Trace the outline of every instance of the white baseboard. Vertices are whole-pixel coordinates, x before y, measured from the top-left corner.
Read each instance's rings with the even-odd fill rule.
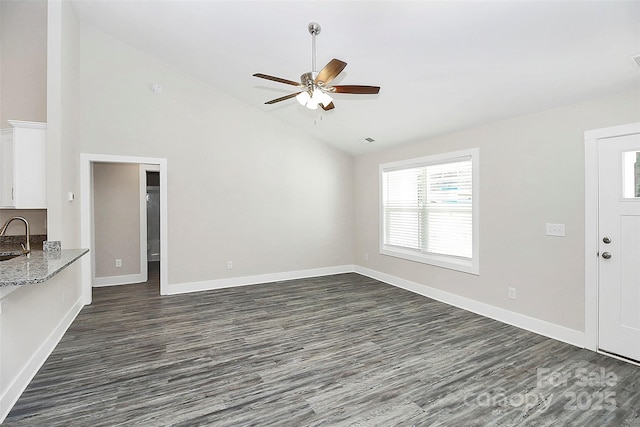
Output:
[[[354,272],[354,265],[337,266],[293,271],[229,278],[176,284],[167,285],[169,295],[234,287],[281,281],[298,279]]]
[[[38,348],[12,383],[8,387],[5,392],[0,398],[0,424],[2,423],[20,396],[53,351],[69,327],[80,312],[84,305],[81,296],[73,305],[67,313],[43,343]]]
[[[147,274],[143,273],[141,274],[136,274],[116,276],[93,278],[92,283],[92,287],[99,287],[119,285],[147,282]]]
[[[427,286],[411,281],[360,266],[355,266],[354,272],[383,282],[445,303],[486,317],[566,343],[583,348],[585,347],[585,333],[504,309]]]

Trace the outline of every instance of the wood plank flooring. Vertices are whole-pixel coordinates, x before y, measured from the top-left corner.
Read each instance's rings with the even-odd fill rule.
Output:
[[[355,274],[339,275],[164,297],[159,297],[157,283],[94,289],[94,304],[85,307],[8,416],[5,426],[398,426],[640,426],[640,368],[497,322]]]

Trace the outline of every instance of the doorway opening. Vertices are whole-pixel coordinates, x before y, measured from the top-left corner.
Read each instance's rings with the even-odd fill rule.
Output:
[[[145,193],[146,211],[146,235],[147,283],[157,283],[159,287],[161,245],[160,244],[160,172],[146,167],[145,174],[146,189]]]
[[[94,256],[88,257],[82,264],[82,292],[84,304],[90,304],[92,300],[93,278],[96,270],[95,259],[96,248],[94,231],[97,219],[94,204],[94,193],[93,170],[96,164],[133,164],[139,168],[140,180],[140,192],[138,198],[140,202],[140,221],[139,226],[140,246],[140,271],[145,270],[145,276],[152,274],[159,275],[160,295],[167,295],[168,274],[167,213],[167,160],[163,158],[153,158],[88,154],[81,154],[81,235],[81,245],[90,249]],[[156,174],[157,179],[158,203],[158,225],[159,231],[157,256],[157,260],[150,271],[147,258],[149,242],[147,240],[147,220],[146,203],[147,171]]]

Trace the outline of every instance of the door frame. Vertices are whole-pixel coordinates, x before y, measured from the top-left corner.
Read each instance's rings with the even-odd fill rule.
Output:
[[[160,295],[168,295],[168,228],[167,171],[167,158],[156,158],[110,155],[99,154],[81,153],[80,158],[81,229],[81,246],[93,250],[94,246],[93,227],[93,190],[92,167],[93,163],[125,163],[143,165],[158,165],[160,173],[160,284]],[[88,259],[82,263],[82,297],[85,305],[92,303],[92,279],[93,267],[89,257],[84,257]],[[146,239],[146,228],[144,234]],[[146,240],[144,243],[146,249]]]
[[[598,197],[598,186],[599,182],[598,173],[598,143],[617,137],[636,134],[640,134],[640,122],[623,125],[586,131],[584,135],[585,141],[585,348],[599,352],[598,333],[598,321],[599,299],[598,290],[599,262]]]

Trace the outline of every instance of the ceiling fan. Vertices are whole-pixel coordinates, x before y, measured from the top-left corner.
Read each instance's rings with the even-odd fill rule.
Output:
[[[302,74],[300,79],[300,83],[294,81],[259,73],[253,74],[253,76],[298,87],[300,91],[278,98],[265,102],[265,104],[272,104],[286,100],[294,97],[303,105],[310,109],[315,110],[320,105],[323,110],[327,111],[335,108],[331,94],[336,93],[359,94],[378,94],[381,87],[375,86],[351,85],[330,85],[330,82],[334,80],[342,71],[346,67],[347,63],[337,59],[333,59],[319,72],[316,71],[316,37],[322,29],[318,23],[312,22],[308,26],[309,33],[312,35],[312,71]]]

